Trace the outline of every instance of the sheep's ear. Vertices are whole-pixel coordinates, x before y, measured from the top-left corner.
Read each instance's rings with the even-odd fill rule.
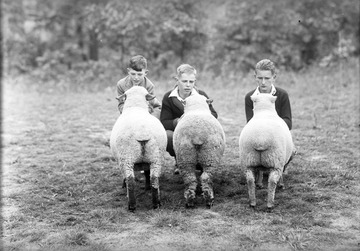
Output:
[[[146,100],[149,101],[155,98],[155,96],[148,93],[147,95],[146,93]]]
[[[121,95],[115,98],[119,101],[126,100],[126,94],[125,93]]]
[[[272,103],[276,103],[275,102],[277,98],[277,96],[271,96],[271,98],[270,99]]]
[[[212,104],[213,100],[214,99],[206,99],[206,101],[208,105]]]

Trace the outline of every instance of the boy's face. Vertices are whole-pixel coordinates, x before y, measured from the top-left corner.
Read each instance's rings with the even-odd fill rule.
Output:
[[[148,70],[144,69],[140,70],[142,71],[137,71],[131,68],[127,68],[129,77],[130,77],[131,82],[135,85],[138,85],[143,82],[144,79],[148,72]]]
[[[256,70],[255,78],[257,83],[258,84],[260,93],[270,93],[271,89],[271,85],[275,83],[275,79],[276,77],[275,73],[274,76],[270,70]]]
[[[191,93],[196,82],[196,78],[195,74],[189,73],[191,74],[185,73],[183,73],[178,79],[178,84],[179,92],[180,96],[185,96],[182,98],[189,96]]]

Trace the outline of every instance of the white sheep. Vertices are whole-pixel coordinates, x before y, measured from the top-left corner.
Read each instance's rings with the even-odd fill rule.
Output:
[[[153,207],[156,208],[160,206],[160,202],[159,177],[161,172],[161,168],[164,162],[164,156],[167,143],[166,131],[159,120],[153,116],[149,114],[147,101],[154,98],[144,87],[134,86],[125,92],[123,96],[118,98],[126,98],[124,105],[122,114],[118,118],[112,130],[110,138],[110,145],[113,156],[117,159],[120,169],[126,181],[128,201],[128,209],[133,212],[136,208],[136,201],[134,192],[135,182],[134,168],[140,167],[140,169],[145,169],[145,175],[150,176],[146,178],[146,186],[149,187],[151,182],[152,198]]]
[[[174,131],[173,140],[174,149],[176,156],[177,164],[183,177],[185,185],[185,190],[184,194],[186,201],[186,207],[194,207],[195,193],[198,183],[196,173],[201,172],[200,181],[202,192],[208,208],[212,207],[214,196],[212,181],[212,171],[219,167],[221,158],[225,148],[225,135],[222,126],[218,121],[211,113],[205,96],[201,95],[192,95],[185,99],[186,103],[184,109],[184,113],[177,125]]]
[[[270,94],[258,94],[251,97],[254,104],[254,117],[246,124],[241,132],[239,140],[240,160],[240,166],[245,171],[250,201],[250,206],[256,207],[255,188],[255,180],[254,176],[255,172],[269,171],[267,207],[269,209],[273,208],[276,186],[280,179],[281,184],[281,180],[285,165],[289,162],[295,150],[291,134],[285,122],[278,115],[275,109],[275,101],[277,97]]]

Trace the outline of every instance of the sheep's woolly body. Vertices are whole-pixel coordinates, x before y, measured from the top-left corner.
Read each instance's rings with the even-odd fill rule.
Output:
[[[159,120],[149,114],[147,110],[132,108],[128,114],[125,109],[114,125],[110,140],[110,144],[113,155],[120,161],[131,158],[136,163],[152,161],[155,156],[157,155],[153,153],[165,149],[167,140],[165,131]],[[144,147],[138,142],[147,142]],[[143,155],[141,152],[145,150]]]
[[[174,150],[177,157],[177,164],[183,175],[184,181],[186,186],[184,194],[187,202],[187,206],[193,206],[193,202],[195,198],[195,191],[197,184],[197,180],[195,172],[197,168],[201,167],[202,172],[200,179],[203,192],[208,207],[211,206],[214,198],[211,180],[211,174],[213,169],[219,166],[221,158],[223,154],[225,146],[225,135],[222,126],[218,121],[211,113],[208,105],[206,101],[206,97],[201,95],[195,95],[187,98],[183,116],[175,129],[173,138]]]
[[[254,116],[245,126],[241,132],[239,140],[240,160],[240,166],[246,170],[246,176],[248,183],[250,202],[252,206],[256,206],[255,197],[254,172],[256,169],[269,170],[268,205],[269,208],[273,207],[276,185],[282,175],[285,164],[289,161],[294,151],[294,147],[291,134],[286,124],[278,115],[275,109],[275,102],[276,98],[270,94],[259,94],[252,97],[254,104]]]
[[[133,87],[125,92],[126,98],[122,114],[118,118],[112,130],[110,141],[110,145],[113,156],[118,160],[120,169],[127,181],[129,204],[129,209],[135,209],[135,198],[133,194],[134,172],[134,164],[139,163],[146,163],[150,164],[150,176],[153,193],[159,194],[159,184],[158,180],[164,160],[164,155],[167,142],[167,138],[165,130],[160,121],[148,113],[148,105],[146,99],[148,93],[144,87]]]
[[[286,163],[289,159],[292,153],[293,148],[292,145],[292,138],[290,132],[285,123],[280,117],[276,118],[269,117],[264,119],[260,118],[258,119],[254,116],[244,128],[241,133],[240,140],[240,163],[241,166],[252,166],[250,167],[262,166],[266,168],[279,168],[277,163]]]

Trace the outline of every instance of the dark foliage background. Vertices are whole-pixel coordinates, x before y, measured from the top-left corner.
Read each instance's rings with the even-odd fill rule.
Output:
[[[183,1],[173,0],[65,0],[61,1],[43,0],[3,0],[2,6],[3,22],[3,44],[5,60],[4,68],[7,74],[29,74],[39,80],[54,82],[59,86],[70,83],[79,87],[95,81],[100,88],[112,85],[124,73],[128,59],[135,54],[142,54],[148,58],[151,75],[160,79],[169,78],[177,65],[184,62],[188,62],[209,75],[229,77],[248,72],[259,59],[269,58],[276,62],[280,69],[299,71],[317,63],[325,67],[339,60],[359,55],[359,2],[355,0],[305,0],[299,1],[281,0],[255,1],[239,0],[222,1],[218,0]]]

